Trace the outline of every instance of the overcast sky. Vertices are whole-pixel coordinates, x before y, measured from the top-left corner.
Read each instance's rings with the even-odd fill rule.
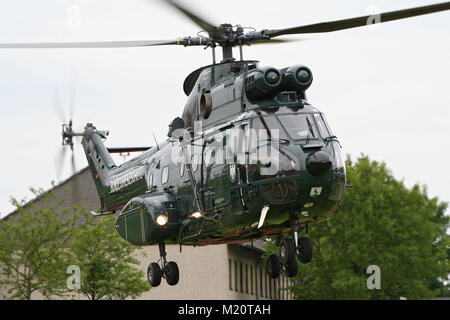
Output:
[[[244,48],[244,58],[261,60],[261,66],[269,65],[280,68],[296,64],[305,64],[313,71],[314,83],[307,93],[310,102],[327,114],[330,125],[340,140],[344,151],[355,158],[363,152],[373,159],[386,162],[396,178],[403,179],[408,187],[416,183],[428,185],[428,194],[450,202],[449,174],[450,144],[450,11],[380,25],[336,32],[325,35],[305,35],[306,41],[287,44]],[[80,129],[89,120],[98,128],[111,131],[107,146],[132,146],[153,145],[153,132],[159,141],[165,138],[170,120],[181,115],[186,98],[182,90],[183,79],[194,69],[211,63],[210,52],[199,47],[156,47],[127,49],[40,49],[0,50],[0,105],[1,111],[0,212],[3,216],[14,209],[9,202],[11,196],[30,199],[29,186],[48,188],[52,180],[56,181],[55,158],[60,149],[61,122],[52,110],[55,85],[59,88],[64,106],[68,113],[71,70],[75,70],[77,87],[74,123]],[[0,5],[0,42],[77,41],[168,39],[198,34],[199,28],[159,0],[38,0],[1,0]],[[365,15],[379,10],[383,12],[436,3],[440,1],[388,0],[305,1],[285,0],[209,1],[183,1],[214,23],[233,23],[258,29],[287,27]],[[78,170],[88,165],[80,146],[76,146]],[[70,176],[70,167],[68,159],[61,180]]]

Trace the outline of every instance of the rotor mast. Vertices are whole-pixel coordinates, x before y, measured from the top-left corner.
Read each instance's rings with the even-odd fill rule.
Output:
[[[223,34],[224,40],[218,43],[222,46],[223,57],[222,62],[232,62],[235,60],[233,56],[232,48],[236,45],[236,38],[243,35],[243,29],[239,24],[236,28],[236,30],[233,30],[233,26],[230,24],[221,24],[218,29],[221,34]],[[242,46],[240,44],[241,50],[241,54],[242,52]],[[242,54],[241,55],[241,61],[242,59]]]

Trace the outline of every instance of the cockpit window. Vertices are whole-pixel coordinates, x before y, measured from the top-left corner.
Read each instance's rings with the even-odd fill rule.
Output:
[[[322,118],[322,115],[317,113],[313,115],[316,121],[319,132],[322,138],[326,138],[330,136],[330,135],[327,130],[326,125]]]
[[[281,122],[291,138],[294,139],[305,139],[314,138],[318,137],[318,132],[311,114],[290,114],[288,115],[280,115],[278,116]]]
[[[332,132],[328,123],[324,114],[321,114],[321,116],[324,122],[329,134],[329,136],[334,136],[333,132]]]
[[[274,116],[263,116],[265,117],[260,116],[260,117],[253,119],[252,128],[253,129],[258,131],[258,135],[259,136],[261,132],[258,130],[265,130],[267,134],[267,138],[271,138],[271,134],[273,134],[276,130],[278,133],[278,138],[283,139],[288,139],[288,138],[285,132],[278,121]]]

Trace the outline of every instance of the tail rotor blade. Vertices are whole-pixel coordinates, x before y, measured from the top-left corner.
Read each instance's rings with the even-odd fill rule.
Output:
[[[61,179],[61,176],[64,165],[64,162],[66,157],[66,153],[67,149],[63,147],[62,146],[60,150],[57,154],[55,158],[55,164],[54,162],[55,167],[56,175],[58,181],[62,180]]]
[[[81,189],[80,186],[80,182],[78,181],[78,177],[72,178],[71,196],[73,204],[77,204],[81,199],[80,198],[80,193]],[[77,170],[76,162],[75,158],[75,154],[74,150],[72,150],[71,163],[71,176],[73,177],[75,174]]]
[[[75,153],[72,149],[71,162],[71,173],[72,175],[76,173],[76,166]]]

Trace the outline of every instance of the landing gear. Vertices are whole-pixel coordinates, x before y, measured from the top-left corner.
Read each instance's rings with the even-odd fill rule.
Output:
[[[294,277],[298,272],[298,260],[303,263],[307,263],[311,261],[312,257],[312,247],[311,240],[307,237],[302,237],[298,238],[299,226],[294,216],[290,221],[293,233],[293,238],[282,238],[279,242],[279,258],[274,255],[270,256],[267,262],[266,268],[270,278],[277,278],[279,275],[281,270],[284,270],[287,277]]]
[[[172,286],[176,285],[179,280],[179,270],[176,262],[171,261],[167,262],[166,259],[165,244],[162,240],[159,244],[160,256],[161,257],[159,261],[161,266],[157,263],[150,263],[147,270],[147,278],[149,283],[151,287],[155,287],[159,286],[161,282],[161,278],[165,278],[167,283]]]

